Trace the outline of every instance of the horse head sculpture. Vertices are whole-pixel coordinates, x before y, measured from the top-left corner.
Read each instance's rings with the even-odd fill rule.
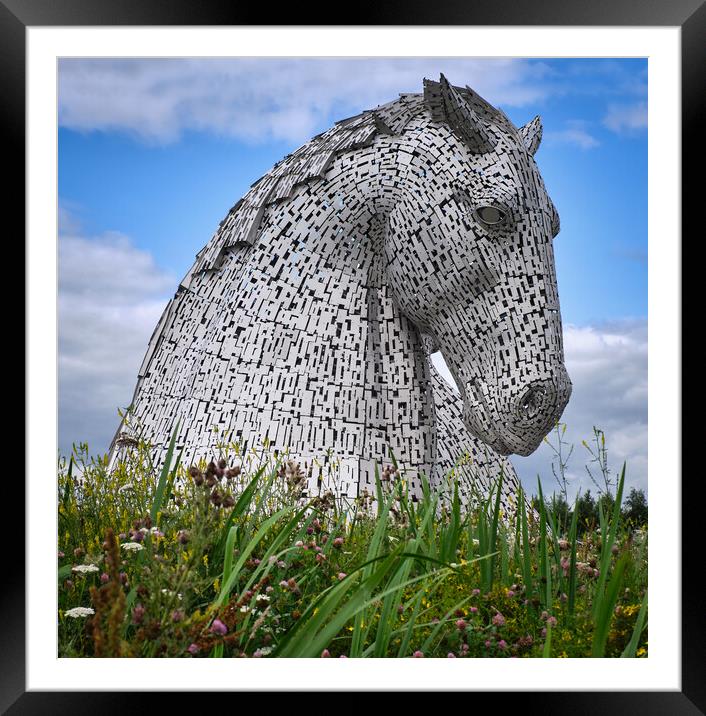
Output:
[[[564,366],[561,325],[552,244],[560,223],[533,158],[542,137],[539,117],[517,131],[508,119],[467,88],[464,97],[442,76],[440,83],[425,82],[425,97],[432,119],[422,133],[406,132],[399,141],[398,153],[407,152],[410,157],[390,211],[386,245],[387,273],[400,307],[416,326],[435,340],[462,394],[466,429],[499,453],[527,455],[533,452],[558,419],[569,399],[571,384]]]
[[[392,450],[409,477],[410,490],[419,492],[421,471],[438,484],[463,451],[472,458],[471,487],[487,488],[492,474],[504,469],[506,496],[518,488],[517,478],[504,455],[532,453],[562,413],[572,388],[564,366],[561,327],[552,244],[560,224],[533,158],[542,137],[539,117],[518,130],[505,115],[468,88],[453,87],[442,75],[439,82],[424,81],[424,93],[400,95],[400,99],[340,122],[279,162],[232,208],[181,283],[154,332],[141,367],[132,405],[132,423],[120,426],[110,451],[115,459],[135,431],[163,451],[173,426],[179,421],[178,444],[186,460],[212,456],[218,440],[236,440],[252,447],[266,437],[272,445],[307,463],[327,452],[337,456],[340,470],[338,489],[351,497],[374,484],[375,465]],[[436,373],[428,357],[438,349],[443,354],[461,394],[457,396]],[[321,487],[321,476],[313,475],[309,489]]]

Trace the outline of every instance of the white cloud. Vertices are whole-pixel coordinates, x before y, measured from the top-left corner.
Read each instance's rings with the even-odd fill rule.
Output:
[[[619,134],[631,134],[647,128],[648,120],[648,114],[647,103],[643,101],[635,104],[614,104],[609,106],[606,114],[603,120],[603,124],[610,130]]]
[[[587,462],[595,475],[600,476],[590,463],[592,457],[581,443],[585,439],[591,445],[594,426],[604,431],[608,453],[608,464],[615,477],[626,460],[626,486],[647,489],[647,322],[643,318],[593,326],[564,325],[564,338],[566,365],[573,384],[572,397],[561,419],[567,426],[563,440],[575,448],[568,465],[569,496],[573,497],[579,487],[584,491],[590,488],[595,496],[596,489],[585,469]],[[548,445],[543,445],[529,457],[512,456],[511,460],[528,491],[536,494],[537,474],[541,476],[544,490],[550,493],[558,488],[551,469],[554,454]],[[437,367],[442,359],[438,356],[434,358]],[[444,376],[453,384],[447,371]],[[550,437],[556,445],[556,436]]]
[[[127,237],[116,233],[108,233],[95,237],[83,237],[72,213],[63,210],[59,243],[59,288],[58,303],[59,325],[59,448],[62,455],[69,452],[73,441],[88,442],[92,455],[105,451],[118,425],[117,407],[127,407],[131,399],[138,369],[151,334],[176,282],[157,267],[149,253],[136,248]]]
[[[600,145],[600,142],[588,131],[586,122],[582,120],[568,120],[566,128],[562,130],[556,130],[545,132],[545,139],[552,144],[567,144],[577,146],[584,150],[591,149]]]
[[[396,98],[399,92],[421,92],[423,77],[437,79],[441,71],[456,85],[468,84],[494,104],[509,106],[535,105],[547,96],[550,87],[543,81],[549,70],[542,62],[511,59],[404,58],[317,59],[237,58],[229,59],[135,59],[109,60],[61,59],[59,79],[59,121],[62,126],[81,131],[102,130],[121,130],[155,143],[175,142],[187,130],[201,130],[249,141],[283,140],[300,143],[335,119],[367,109]]]

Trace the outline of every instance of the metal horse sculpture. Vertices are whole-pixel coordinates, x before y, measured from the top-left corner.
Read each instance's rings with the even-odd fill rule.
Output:
[[[565,368],[552,242],[560,222],[533,159],[543,132],[539,117],[519,129],[471,89],[452,86],[442,75],[439,82],[425,80],[423,94],[402,94],[398,100],[340,122],[279,162],[232,208],[184,278],[157,325],[138,375],[130,422],[120,426],[110,450],[115,458],[137,432],[162,451],[178,419],[180,426],[177,442],[187,460],[214,457],[219,439],[257,447],[266,436],[272,448],[288,452],[302,463],[326,462],[326,452],[339,460],[338,491],[351,497],[375,486],[374,467],[393,451],[413,494],[421,491],[419,472],[425,472],[434,488],[441,489],[454,465],[465,489],[485,490],[504,468],[504,501],[518,489],[517,477],[504,455],[532,453],[560,416],[572,389]],[[440,349],[461,393],[457,395],[436,372],[428,356]],[[323,478],[314,471],[308,489],[315,491]]]

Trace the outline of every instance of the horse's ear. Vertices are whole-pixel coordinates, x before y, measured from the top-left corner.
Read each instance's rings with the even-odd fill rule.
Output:
[[[424,97],[425,101],[432,111],[432,120],[437,121],[445,121],[473,153],[484,153],[494,150],[495,142],[483,121],[455,87],[451,85],[442,73],[438,83],[424,79]]]
[[[539,116],[535,116],[530,122],[520,128],[519,132],[523,140],[525,147],[530,155],[534,155],[536,152],[541,142],[543,130],[541,119]]]

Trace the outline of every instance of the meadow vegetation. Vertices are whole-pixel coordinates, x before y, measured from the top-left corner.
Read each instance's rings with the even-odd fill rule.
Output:
[[[300,464],[268,449],[246,451],[231,443],[197,465],[182,465],[172,442],[163,466],[153,466],[149,446],[138,442],[128,456],[109,469],[107,456],[90,458],[86,444],[58,464],[58,615],[59,657],[446,657],[643,657],[647,655],[647,527],[644,494],[634,489],[624,501],[625,467],[614,477],[607,468],[604,434],[596,430],[588,468],[598,488],[598,500],[583,494],[569,504],[562,426],[557,426],[554,469],[559,489],[550,497],[544,495],[539,480],[535,497],[521,495],[505,510],[500,501],[501,474],[491,494],[463,508],[456,475],[450,474],[447,489],[440,494],[425,483],[421,498],[410,497],[404,475],[391,456],[378,472],[375,492],[348,501],[328,490],[304,497],[305,474]]]

